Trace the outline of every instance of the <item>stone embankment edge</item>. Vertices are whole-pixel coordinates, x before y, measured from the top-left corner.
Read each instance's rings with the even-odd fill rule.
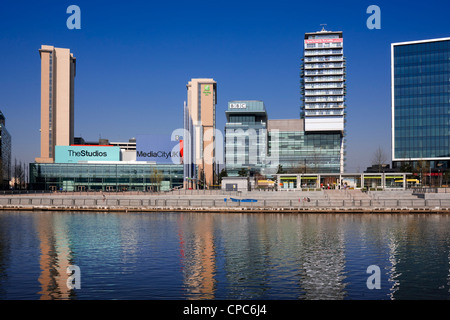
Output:
[[[352,208],[316,207],[300,208],[290,207],[257,208],[245,207],[217,207],[213,208],[209,207],[148,207],[144,206],[140,207],[110,206],[66,206],[12,205],[2,205],[0,210],[6,211],[10,210],[17,211],[62,211],[85,212],[149,212],[190,212],[213,213],[344,213],[385,213],[390,214],[397,213],[446,214],[450,214],[450,208],[380,208],[376,207],[364,208]]]

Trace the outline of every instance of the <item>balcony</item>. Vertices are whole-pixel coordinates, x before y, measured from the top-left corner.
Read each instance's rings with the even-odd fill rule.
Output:
[[[305,110],[325,109],[343,109],[345,108],[343,104],[331,103],[306,103],[304,106]]]
[[[336,63],[331,62],[327,63],[322,63],[306,64],[302,65],[302,69],[325,69],[340,68],[344,68],[344,63]]]
[[[335,49],[329,50],[306,50],[304,53],[305,56],[314,56],[331,55],[341,55],[343,54],[343,50],[341,49]]]
[[[342,95],[344,94],[343,90],[307,90],[305,93],[306,96],[319,96],[336,95]]]
[[[328,96],[306,96],[305,98],[305,102],[342,102],[344,101],[344,97]]]
[[[344,57],[342,56],[323,56],[317,57],[319,56],[314,56],[312,57],[305,57],[304,59],[305,63],[314,62],[326,62],[330,61],[337,62],[342,62],[344,61]]]
[[[315,76],[311,77],[309,76],[304,78],[305,83],[324,82],[340,82],[344,81],[344,79],[343,77],[325,76]]]
[[[309,43],[305,44],[305,50],[317,49],[324,48],[322,49],[335,48],[341,48],[343,47],[343,43],[341,42],[337,42],[333,43]]]
[[[305,116],[340,116],[344,115],[344,111],[342,110],[319,110],[317,111],[305,111]]]
[[[334,89],[345,88],[345,84],[342,82],[337,83],[331,82],[327,82],[329,83],[308,83],[304,85],[304,89]]]
[[[332,69],[328,70],[305,70],[304,74],[307,75],[343,75],[344,73],[345,72],[341,69]]]

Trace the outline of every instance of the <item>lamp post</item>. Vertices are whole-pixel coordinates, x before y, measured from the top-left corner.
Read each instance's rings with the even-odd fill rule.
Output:
[[[389,165],[385,164],[380,165],[382,166],[383,172],[382,180],[383,186],[383,190],[385,189],[386,185],[385,172],[385,168]]]
[[[438,168],[439,183],[439,187],[443,186],[442,185],[442,178],[440,174],[440,167],[444,164],[441,162],[436,165]]]
[[[431,161],[430,159],[429,166],[429,187],[431,188],[432,187],[431,182]]]

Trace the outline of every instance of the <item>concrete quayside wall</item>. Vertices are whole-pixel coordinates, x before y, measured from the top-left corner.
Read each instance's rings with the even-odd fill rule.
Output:
[[[139,211],[144,212],[167,211],[250,212],[272,212],[276,211],[291,212],[399,212],[450,213],[450,193],[435,193],[415,194],[412,190],[361,192],[360,190],[327,190],[313,191],[267,192],[256,191],[248,192],[226,192],[219,190],[201,190],[192,192],[143,193],[45,193],[5,195],[0,195],[0,210],[61,210],[84,211]]]

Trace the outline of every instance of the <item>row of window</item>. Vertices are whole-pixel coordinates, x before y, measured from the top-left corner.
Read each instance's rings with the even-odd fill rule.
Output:
[[[394,80],[413,77],[413,79],[426,80],[430,83],[439,82],[447,82],[449,79],[450,71],[450,67],[449,63],[442,63],[442,64],[426,66],[416,66],[398,67],[394,67]]]
[[[424,95],[402,96],[398,97],[396,96],[394,101],[396,109],[402,106],[425,106],[423,107],[430,106],[431,107],[437,105],[445,105],[450,103],[450,94],[427,94],[429,95]]]
[[[317,111],[313,110],[315,111],[305,111],[305,115],[308,116],[329,115],[344,115],[344,111],[342,110],[325,110]]]
[[[330,82],[332,83],[306,83],[305,85],[305,89],[313,89],[330,88],[343,88],[344,86],[345,85],[341,82],[342,83],[336,83]]]
[[[305,57],[304,60],[306,62],[318,62],[335,61],[343,61],[343,56],[323,56],[317,57],[319,56],[315,56],[313,57]]]
[[[450,50],[450,40],[442,40],[440,41],[436,41],[420,43],[411,44],[399,45],[394,46],[394,55],[398,56],[401,55],[405,55],[417,53],[431,52],[436,51]]]
[[[440,85],[432,85],[410,86],[397,86],[394,93],[396,97],[406,96],[421,95],[425,95],[444,96],[450,97],[450,85],[446,84],[442,84]]]
[[[339,95],[343,95],[344,93],[345,92],[341,89],[312,89],[305,92],[305,95],[317,95],[324,94]]]
[[[305,109],[331,109],[344,108],[344,106],[343,104],[331,103],[308,103],[304,105]]]
[[[84,165],[74,164],[30,164],[34,176],[61,177],[91,177],[95,176],[110,177],[137,176],[142,176],[149,177],[156,173],[160,173],[164,175],[183,175],[183,169],[182,165],[142,165],[138,166],[126,165],[106,165],[88,164]]]
[[[438,52],[419,53],[400,56],[395,56],[394,61],[395,65],[400,65],[419,64],[423,65],[424,64],[428,64],[438,62],[448,62],[450,55],[450,51],[442,51]]]
[[[327,96],[323,97],[319,96],[314,96],[312,97],[305,97],[305,101],[310,102],[335,102],[339,101],[340,102],[344,101],[344,98],[341,96]]]
[[[449,153],[448,149],[434,150],[421,150],[401,149],[397,149],[396,147],[395,152],[395,157],[398,158],[440,158],[444,157],[446,158],[450,157],[450,153]]]
[[[425,129],[421,128],[420,130],[409,130],[409,128],[404,128],[407,130],[402,130],[402,128],[396,128],[395,133],[395,138],[406,140],[413,141],[426,139],[433,140],[433,144],[438,145],[442,145],[449,146],[450,135],[449,126],[443,126],[437,128],[433,127]]]
[[[323,81],[335,81],[340,82],[344,80],[345,79],[341,76],[305,76],[304,80],[306,81],[304,82],[313,82],[318,81],[316,82]]]
[[[408,87],[417,88],[424,86],[432,86],[443,87],[448,86],[450,80],[450,76],[446,75],[436,75],[432,76],[422,76],[400,77],[396,78],[394,81],[395,88],[404,88]],[[446,92],[445,91],[441,89],[442,92]]]
[[[49,158],[53,157],[53,135],[52,131],[53,123],[53,98],[52,100],[53,95],[52,91],[53,85],[53,80],[52,76],[53,72],[52,70],[53,66],[53,54],[54,53],[50,52],[49,57],[49,62],[50,66],[49,71],[49,139],[48,137],[49,143]]]
[[[316,75],[343,75],[343,70],[341,69],[322,69],[318,70],[305,70],[304,74],[307,76]]]
[[[308,43],[306,44],[306,48],[310,49],[311,48],[325,48],[342,47],[343,45],[343,43],[341,42],[335,42],[333,43]]]
[[[329,49],[327,50],[307,50],[304,52],[305,56],[317,55],[328,54],[343,54],[343,50],[341,49]]]
[[[311,64],[309,63],[304,65],[304,68],[306,69],[310,69],[327,68],[343,68],[345,64],[341,63],[337,63],[329,62],[327,63],[315,63]]]

